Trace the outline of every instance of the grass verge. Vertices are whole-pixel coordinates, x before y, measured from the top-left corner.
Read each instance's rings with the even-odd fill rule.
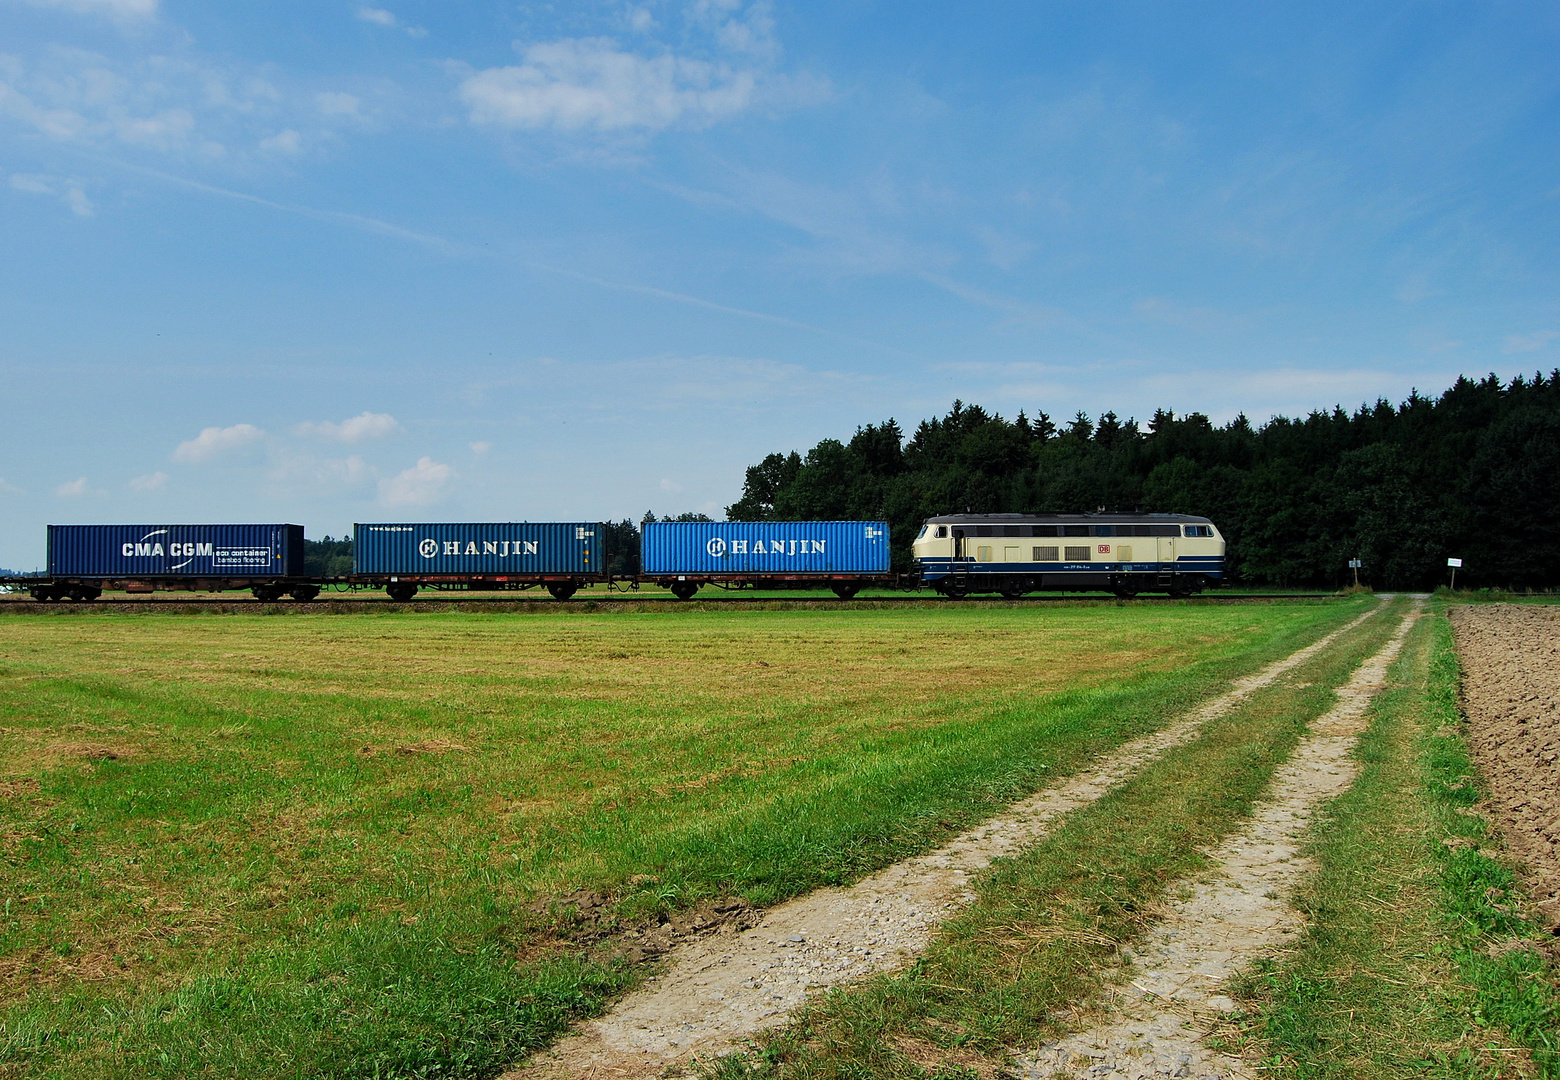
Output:
[[[490,1076],[639,979],[639,968],[570,940],[571,926],[535,909],[536,901],[586,887],[610,894],[607,922],[729,893],[761,904],[855,877],[931,845],[1122,741],[1156,728],[1236,675],[1283,655],[1357,614],[1364,601],[1287,606],[1002,608],[562,615],[371,614],[333,618],[35,619],[7,621],[0,643],[0,853],[8,900],[0,927],[0,1072],[31,1077]]]
[[[1260,967],[1241,990],[1253,1013],[1244,1033],[1264,1053],[1267,1075],[1308,1078],[1560,1076],[1560,999],[1555,968],[1544,955],[1555,943],[1521,916],[1515,878],[1488,846],[1494,843],[1474,808],[1482,793],[1459,731],[1458,666],[1447,619],[1423,619],[1393,673],[1393,683],[1374,703],[1372,723],[1359,746],[1361,777],[1318,824],[1310,853],[1320,868],[1298,901],[1312,923],[1293,956]]]
[[[925,956],[903,971],[830,993],[803,1013],[789,1029],[760,1040],[751,1052],[710,1063],[707,1073],[719,1078],[918,1078],[992,1074],[1013,1050],[1065,1031],[1120,964],[1122,947],[1135,944],[1156,918],[1167,887],[1204,866],[1202,852],[1238,826],[1311,720],[1333,705],[1333,690],[1384,643],[1397,621],[1387,616],[1368,622],[1225,717],[1209,723],[1198,739],[1169,753],[1107,796],[1069,816],[1055,832],[979,878],[977,902],[945,925]]]

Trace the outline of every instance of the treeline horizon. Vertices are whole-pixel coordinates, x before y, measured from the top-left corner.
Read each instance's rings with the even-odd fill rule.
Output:
[[[1492,374],[1478,381],[1463,376],[1435,399],[1415,391],[1397,407],[1383,398],[1348,413],[1340,407],[1254,426],[1244,414],[1217,426],[1205,414],[1157,410],[1144,426],[1109,411],[1094,419],[1081,412],[1060,425],[1042,411],[1012,418],[955,400],[947,415],[920,422],[908,439],[894,419],[858,428],[849,440],[825,439],[806,452],[773,453],[747,469],[742,497],[725,510],[729,521],[885,519],[890,524],[896,569],[910,570],[910,543],[925,518],[949,513],[1162,512],[1208,516],[1226,537],[1231,576],[1251,585],[1334,587],[1349,581],[1348,560],[1362,559],[1361,581],[1385,589],[1427,589],[1446,582],[1448,557],[1463,558],[1457,582],[1473,587],[1550,589],[1560,581],[1560,378],[1560,370],[1504,382]]]

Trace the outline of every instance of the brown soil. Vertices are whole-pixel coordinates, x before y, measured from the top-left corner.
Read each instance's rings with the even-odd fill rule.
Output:
[[[1513,855],[1522,862],[1541,919],[1549,929],[1560,935],[1560,608],[1522,605],[1457,606],[1450,612],[1463,672],[1463,706],[1468,723],[1467,740],[1490,793],[1485,808]]]

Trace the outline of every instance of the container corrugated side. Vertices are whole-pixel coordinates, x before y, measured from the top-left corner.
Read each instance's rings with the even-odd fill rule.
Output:
[[[646,575],[886,575],[890,567],[888,524],[874,521],[800,521],[794,522],[658,522],[642,525],[642,568]]]
[[[48,530],[48,566],[52,576],[137,579],[156,578],[230,578],[301,577],[304,569],[304,527],[297,524],[184,524],[180,525],[49,525]]]
[[[365,576],[507,577],[539,575],[598,575],[603,573],[605,529],[599,523],[543,522],[539,523],[366,523],[354,525],[354,575]]]

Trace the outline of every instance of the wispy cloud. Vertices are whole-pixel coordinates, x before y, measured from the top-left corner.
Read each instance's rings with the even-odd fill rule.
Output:
[[[130,480],[128,485],[132,490],[140,492],[149,492],[163,489],[166,485],[169,478],[167,474],[161,471],[157,471],[152,473],[138,476]]]
[[[346,443],[355,443],[368,439],[384,437],[402,431],[401,425],[390,414],[365,412],[338,423],[326,421],[301,423],[295,430],[299,436],[319,438]]]
[[[439,500],[454,475],[454,471],[449,465],[435,462],[431,457],[423,456],[411,467],[394,476],[380,480],[378,486],[380,502],[387,507],[428,505]]]
[[[9,483],[2,477],[0,477],[0,494],[26,494],[23,489]]]
[[[172,455],[173,460],[183,462],[202,462],[230,450],[251,444],[265,437],[265,431],[246,422],[226,427],[205,427],[196,438],[180,443]]]
[[[155,16],[159,7],[158,0],[27,0],[35,6],[80,12],[106,15],[121,19],[147,19]]]
[[[88,197],[80,181],[73,179],[62,180],[42,174],[24,174],[18,173],[11,176],[9,182],[11,189],[28,194],[58,196],[73,213],[81,217],[92,217],[95,213],[95,206]]]
[[[101,495],[106,493],[100,490],[93,489],[86,477],[81,477],[75,480],[64,483],[58,486],[55,491],[56,496],[62,498],[75,498],[90,495]]]
[[[631,129],[656,131],[681,123],[701,127],[739,114],[752,103],[757,77],[752,71],[666,54],[648,57],[624,51],[608,38],[587,38],[524,46],[521,65],[486,69],[467,77],[458,89],[474,123],[519,128],[554,128],[569,131]]]
[[[1560,336],[1560,332],[1547,330],[1526,334],[1514,334],[1506,337],[1502,346],[1502,351],[1505,355],[1538,351],[1548,346],[1550,342]]]
[[[397,23],[396,15],[385,9],[364,6],[357,9],[356,17],[361,20],[385,27],[394,27]]]

